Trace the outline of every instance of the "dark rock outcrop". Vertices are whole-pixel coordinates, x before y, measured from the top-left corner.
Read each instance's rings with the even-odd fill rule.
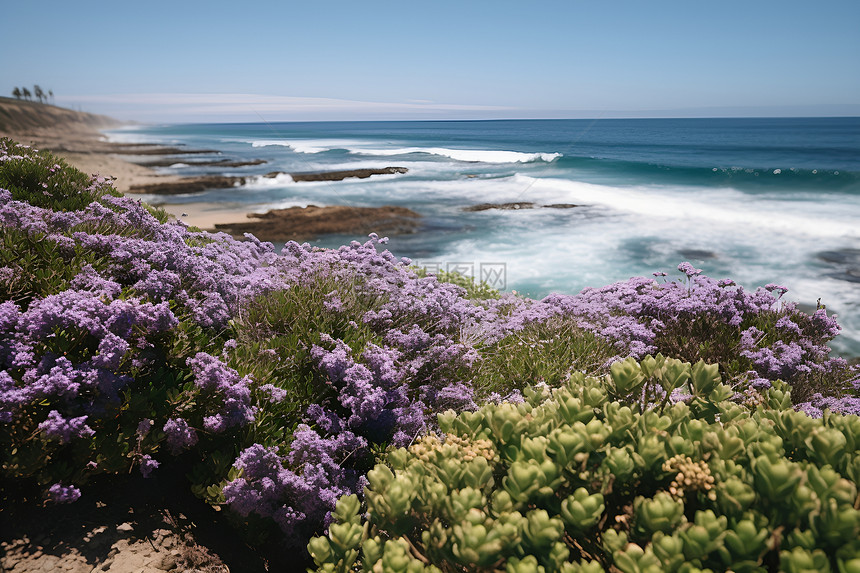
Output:
[[[195,167],[215,167],[232,168],[265,164],[268,161],[261,159],[257,159],[244,161],[228,160],[230,159],[209,160],[187,161],[175,158],[170,158],[166,159],[161,159],[142,161],[135,161],[136,164],[147,167],[168,167],[177,163],[181,163]]]
[[[678,251],[679,255],[686,260],[690,260],[703,261],[717,258],[717,254],[711,251],[700,249],[683,249]]]
[[[383,168],[377,168],[357,169],[341,171],[320,172],[310,173],[298,173],[290,174],[293,180],[298,182],[315,181],[340,181],[347,178],[367,178],[374,175],[395,174],[403,174],[408,172],[408,169],[403,167],[387,167]]]
[[[129,193],[145,193],[161,195],[174,195],[200,192],[209,189],[220,189],[234,187],[252,182],[261,176],[238,176],[209,175],[205,176],[194,176],[184,177],[174,180],[144,185],[134,185],[129,188]],[[408,169],[400,167],[388,167],[377,169],[358,169],[354,170],[297,174],[287,174],[295,181],[339,181],[350,177],[365,178],[375,175],[384,174],[406,173]],[[276,171],[262,175],[263,178],[274,178],[287,173]]]
[[[577,204],[563,203],[558,203],[554,204],[543,205],[543,208],[563,209],[567,209],[574,208],[582,206]]]
[[[860,249],[848,248],[838,250],[819,252],[817,256],[821,260],[831,265],[837,269],[835,272],[831,272],[824,275],[829,277],[850,282],[860,283]]]
[[[173,195],[195,193],[211,189],[217,189],[228,188],[244,184],[248,178],[244,177],[212,175],[212,176],[183,177],[176,180],[154,183],[143,185],[132,185],[129,189],[129,193],[144,193],[162,195]]]
[[[483,203],[463,208],[464,211],[471,212],[477,212],[495,209],[504,210],[513,210],[532,209],[537,207],[559,209],[569,209],[581,206],[576,204],[561,203],[542,205],[537,205],[531,202],[509,202],[507,203]]]
[[[507,210],[531,209],[535,207],[535,204],[531,202],[512,202],[508,203],[484,203],[463,208],[464,211],[471,212],[476,212],[494,209]]]
[[[419,226],[420,215],[408,208],[395,206],[367,207],[333,206],[321,207],[310,205],[306,207],[296,207],[268,211],[264,214],[249,214],[250,221],[230,224],[217,224],[216,229],[238,236],[251,233],[261,240],[279,242],[291,240],[307,240],[328,234],[351,234],[365,236],[372,232],[382,235],[408,234],[416,232]]]

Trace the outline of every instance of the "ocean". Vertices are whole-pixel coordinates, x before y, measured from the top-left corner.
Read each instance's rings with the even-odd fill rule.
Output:
[[[251,211],[307,205],[405,206],[423,215],[423,226],[417,234],[391,237],[388,249],[430,269],[457,270],[536,299],[553,292],[569,293],[659,271],[678,277],[677,265],[687,260],[713,278],[732,278],[747,289],[773,282],[789,288],[785,298],[814,309],[818,301],[837,316],[844,330],[832,346],[841,354],[860,357],[860,118],[742,118],[736,119],[641,119],[271,123],[138,126],[108,133],[115,140],[151,142],[217,150],[220,154],[184,156],[161,172],[177,174],[260,175],[244,186],[179,196],[144,196],[145,201],[180,203],[206,201]],[[294,182],[287,176],[261,177],[268,172],[298,173],[388,166],[407,167],[408,173],[332,182]],[[235,168],[192,165],[204,159],[265,159],[267,164]],[[520,203],[520,209],[463,210],[482,203]],[[314,242],[321,247],[336,247],[356,237],[330,236]]]

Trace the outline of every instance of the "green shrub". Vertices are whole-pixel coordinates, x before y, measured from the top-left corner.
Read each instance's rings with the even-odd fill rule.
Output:
[[[36,207],[49,208],[56,211],[74,211],[83,209],[89,204],[105,195],[121,196],[105,179],[97,180],[78,170],[68,166],[64,160],[46,152],[39,152],[8,139],[0,139],[0,150],[6,151],[9,157],[3,164],[0,170],[0,188],[9,190],[14,200],[27,202]]]
[[[494,392],[505,396],[512,391],[542,382],[554,387],[561,385],[572,372],[583,371],[594,373],[601,372],[605,364],[618,352],[609,342],[593,333],[578,327],[574,317],[564,316],[555,316],[542,321],[534,322],[492,344],[479,347],[482,359],[475,368],[473,383],[477,391],[485,395]]]
[[[96,270],[101,270],[107,267],[111,261],[107,257],[96,254],[79,245],[71,247],[41,233],[27,233],[17,229],[5,227],[0,234],[0,268],[9,269],[7,276],[0,277],[0,301],[10,300],[25,308],[35,299],[61,292],[69,288],[70,281],[83,270],[85,266],[90,265]]]
[[[720,365],[721,373],[735,385],[739,383],[747,385],[751,376],[755,378],[756,362],[753,354],[763,349],[794,344],[808,348],[820,344],[818,352],[822,351],[833,334],[827,334],[822,327],[822,321],[809,314],[787,307],[761,311],[756,314],[747,316],[739,326],[733,326],[725,323],[715,316],[703,313],[693,317],[679,317],[669,321],[655,338],[654,345],[664,354],[686,360],[702,360]],[[829,359],[829,348],[817,357],[822,366],[815,368],[796,368],[802,362],[782,367],[782,373],[775,376],[791,383],[791,393],[795,404],[807,401],[816,393],[838,396],[851,393],[851,381],[858,375],[846,362],[839,359]],[[738,333],[748,329],[757,329],[761,334],[754,351],[739,342]],[[778,326],[781,319],[795,322],[799,330],[795,333]],[[777,356],[783,359],[789,354],[777,352]]]
[[[229,364],[245,375],[273,384],[288,393],[278,404],[270,404],[260,412],[252,426],[252,433],[247,440],[247,445],[257,442],[271,447],[288,443],[293,430],[309,406],[332,397],[333,391],[321,375],[311,352],[313,345],[326,346],[323,334],[342,340],[359,353],[371,342],[381,344],[381,340],[360,320],[363,313],[374,308],[377,302],[361,294],[354,285],[321,273],[305,284],[296,284],[285,290],[272,291],[249,302],[241,315],[231,322],[230,334],[234,337],[237,346],[229,352]],[[343,307],[336,313],[325,307],[334,292]]]
[[[451,272],[440,270],[430,273],[424,268],[413,267],[412,269],[421,278],[431,275],[435,275],[438,281],[454,284],[466,290],[466,294],[465,298],[472,300],[482,300],[497,299],[501,298],[501,293],[484,281],[478,281],[473,277],[456,272]]]
[[[615,363],[604,379],[575,374],[563,388],[530,390],[524,403],[488,405],[475,412],[440,414],[438,423],[445,437],[427,436],[406,449],[395,450],[367,476],[366,517],[360,519],[356,496],[341,498],[327,537],[315,537],[307,546],[321,571],[511,571],[580,572],[619,571],[624,573],[718,571],[857,571],[860,566],[860,516],[857,486],[860,475],[860,417],[829,414],[818,420],[792,410],[787,387],[779,382],[761,396],[759,405],[743,406],[727,400],[733,392],[721,382],[716,365],[684,363],[661,356]],[[686,394],[679,402],[667,397],[672,392]]]

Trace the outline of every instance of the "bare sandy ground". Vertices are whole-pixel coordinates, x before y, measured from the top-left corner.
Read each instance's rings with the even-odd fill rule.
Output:
[[[115,177],[114,187],[119,191],[124,193],[128,192],[130,187],[134,185],[145,185],[162,182],[177,178],[159,174],[152,169],[131,163],[111,154],[97,152],[75,151],[62,151],[57,153],[62,158],[69,164],[86,173]]]
[[[203,230],[216,231],[216,225],[221,224],[233,225],[248,222],[247,207],[232,206],[208,202],[199,202],[184,204],[160,204],[156,201],[151,203],[160,207],[178,219],[190,226],[195,226]]]
[[[138,187],[181,180],[179,177],[160,174],[153,169],[129,162],[116,155],[99,151],[63,151],[56,153],[74,167],[89,174],[96,174],[107,177],[115,177],[114,186],[119,192],[128,193],[131,187]],[[198,202],[183,204],[174,204],[168,203],[160,204],[157,200],[150,203],[159,206],[172,215],[190,225],[196,226],[203,230],[216,231],[216,224],[226,224],[239,223],[247,221],[248,206],[235,206],[205,202]],[[77,150],[86,146],[77,146]]]
[[[160,573],[166,571],[208,571],[212,573],[230,572],[228,568],[215,557],[206,553],[204,549],[186,540],[166,523],[159,527],[142,527],[131,519],[117,524],[100,525],[83,523],[67,523],[69,529],[63,532],[47,532],[37,531],[32,539],[24,536],[0,543],[3,553],[0,563],[3,571],[10,573],[33,573],[51,571],[74,573],[104,572],[109,573]]]
[[[95,152],[62,152],[58,154],[71,165],[86,173],[115,177],[114,186],[120,192],[129,193],[131,187],[140,187],[181,180],[179,177],[160,174],[152,169],[129,162],[115,155]],[[196,202],[183,204],[161,203],[156,199],[148,202],[162,208],[176,218],[191,226],[195,226],[203,230],[216,231],[216,224],[226,224],[241,223],[247,221],[248,206],[244,206],[207,202]]]
[[[245,572],[262,573],[268,569],[262,557],[239,541],[236,532],[224,523],[219,512],[191,496],[183,472],[168,471],[165,475],[154,474],[149,480],[135,474],[124,478],[107,477],[99,486],[88,488],[77,502],[65,505],[45,505],[30,496],[31,492],[4,488],[0,510],[0,571],[7,573],[64,572],[73,573],[159,573],[163,571],[213,573]]]

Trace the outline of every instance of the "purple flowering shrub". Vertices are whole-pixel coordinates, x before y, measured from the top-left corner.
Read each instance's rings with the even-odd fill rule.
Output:
[[[136,466],[147,476],[169,455],[178,455],[192,448],[208,451],[207,461],[222,459],[219,480],[231,467],[237,436],[257,414],[248,379],[201,350],[222,345],[207,327],[227,321],[238,307],[238,300],[269,288],[264,278],[253,274],[272,247],[258,243],[240,244],[226,237],[195,233],[178,224],[164,225],[164,213],[121,196],[103,178],[87,177],[49,155],[0,140],[0,179],[8,188],[0,188],[0,402],[0,443],[4,476],[19,482],[33,478],[45,486],[56,481],[58,491],[79,491],[69,484],[83,485],[92,475],[123,473]],[[62,499],[70,502],[77,497],[65,494]]]
[[[485,402],[522,401],[530,386],[559,386],[577,372],[605,373],[625,366],[618,360],[658,353],[694,363],[701,359],[718,365],[724,379],[734,383],[737,401],[751,400],[778,378],[788,381],[803,410],[857,412],[857,373],[829,355],[827,343],[839,331],[835,320],[822,310],[810,316],[779,300],[785,289],[772,284],[750,293],[728,281],[713,281],[686,263],[678,267],[687,277],[679,283],[637,278],[573,295],[552,295],[538,301],[496,292],[453,275],[429,276],[383,249],[379,237],[329,250],[288,242],[281,252],[249,235],[245,241],[189,228],[136,201],[118,195],[107,182],[82,176],[47,155],[0,141],[0,417],[0,463],[5,478],[35,481],[53,503],[75,501],[91,475],[177,471],[189,476],[193,493],[213,504],[224,504],[244,528],[260,527],[299,546],[325,526],[339,496],[362,491],[366,474],[387,446],[406,446],[435,428],[439,411],[473,411]],[[621,398],[648,402],[684,399],[658,393]]]
[[[3,449],[3,470],[8,478],[37,478],[82,485],[92,474],[121,471],[140,461],[139,445],[133,435],[140,418],[156,409],[158,395],[141,395],[153,382],[151,377],[156,370],[164,374],[157,350],[178,322],[166,303],[155,304],[131,297],[120,299],[118,285],[102,285],[102,289],[71,289],[33,301],[24,311],[11,301],[0,304],[0,420],[0,445]]]
[[[242,472],[222,483],[224,501],[250,523],[260,517],[271,518],[290,539],[300,542],[307,537],[297,533],[318,531],[340,494],[361,491],[365,472],[374,465],[375,453],[390,444],[406,445],[435,423],[435,412],[452,408],[459,411],[476,408],[471,385],[459,381],[466,380],[478,353],[469,345],[457,342],[453,336],[461,316],[446,317],[447,325],[440,322],[445,306],[459,303],[451,294],[456,287],[414,275],[405,264],[375,250],[375,238],[364,244],[354,244],[335,251],[314,250],[290,242],[285,248],[285,259],[304,267],[302,275],[283,264],[294,280],[288,289],[267,293],[249,302],[232,325],[236,340],[229,345],[230,364],[244,365],[271,382],[271,388],[257,393],[266,405],[252,426],[255,443],[241,454],[234,467]],[[407,305],[397,299],[401,294],[416,311],[408,327]],[[274,389],[282,393],[275,399],[268,399]],[[404,288],[410,281],[419,285]]]
[[[17,193],[0,187],[0,221],[4,229],[4,250],[0,264],[0,290],[11,299],[27,302],[37,294],[54,293],[69,287],[68,281],[88,264],[103,278],[131,288],[155,302],[172,301],[180,305],[204,328],[222,329],[244,302],[263,293],[286,286],[284,273],[274,265],[277,256],[271,244],[257,241],[238,242],[226,235],[195,232],[178,222],[164,224],[164,214],[129,198],[121,197],[104,183],[96,183],[96,192],[89,189],[80,190],[80,197],[98,198],[75,210],[57,210],[28,202],[23,191]],[[29,157],[5,161],[0,154],[0,173]],[[61,166],[63,171],[78,172]]]
[[[283,527],[318,527],[325,512],[308,506],[330,507],[338,493],[357,490],[376,448],[413,439],[440,408],[474,409],[468,373],[477,356],[472,344],[460,342],[462,330],[492,314],[467,300],[461,287],[416,274],[387,251],[377,252],[378,238],[328,251],[290,243],[279,257],[270,244],[196,232],[178,223],[165,224],[137,201],[80,188],[77,201],[55,209],[50,201],[28,201],[36,190],[0,190],[0,219],[5,241],[15,245],[0,276],[6,287],[1,345],[3,362],[2,393],[3,439],[9,446],[11,475],[20,478],[48,473],[56,484],[83,484],[92,473],[123,471],[134,464],[147,476],[171,456],[194,450],[206,459],[191,470],[194,492],[213,501],[238,499],[237,472],[246,470],[228,454],[257,444],[283,452],[272,472],[290,471],[310,489],[283,488],[281,504],[293,513],[274,519]],[[246,472],[247,492],[259,486],[252,472]],[[22,448],[15,446],[35,434],[41,438]],[[211,489],[225,479],[236,487]],[[221,335],[234,335],[226,344],[219,342]]]
[[[575,296],[552,295],[520,312],[519,321],[541,321],[555,313],[574,317],[578,325],[593,332],[615,346],[618,358],[629,356],[636,358],[655,352],[693,362],[700,359],[719,364],[724,376],[735,383],[740,393],[750,387],[760,391],[767,388],[772,381],[780,379],[792,385],[792,394],[798,402],[809,400],[814,393],[837,395],[852,390],[850,381],[860,374],[843,359],[829,356],[828,342],[838,334],[839,327],[834,317],[820,309],[811,315],[802,312],[792,303],[780,300],[787,288],[776,285],[767,285],[750,292],[730,280],[716,280],[703,276],[687,262],[678,266],[685,276],[681,281],[662,281],[640,277],[598,288],[588,288]]]
[[[320,274],[314,278],[304,277],[287,288],[266,293],[246,302],[241,314],[232,321],[229,334],[235,337],[225,344],[224,357],[227,363],[258,380],[267,382],[271,389],[261,393],[259,397],[266,405],[255,423],[261,437],[276,434],[278,443],[289,437],[279,430],[285,427],[289,433],[303,417],[307,407],[332,395],[331,388],[324,383],[316,361],[311,355],[311,349],[320,343],[323,336],[333,336],[356,348],[362,348],[370,342],[382,342],[367,326],[353,321],[350,316],[359,316],[362,302],[342,288],[339,297],[341,308],[349,311],[331,312],[328,307],[332,298],[327,293],[336,292],[335,280]]]
[[[846,415],[851,415],[860,416],[860,393],[855,385],[855,394],[838,397],[832,396],[824,396],[819,393],[814,394],[808,401],[796,404],[796,409],[804,412],[810,416],[816,418],[821,418],[826,410]]]
[[[189,320],[181,324],[167,301],[154,303],[123,291],[118,284],[100,278],[89,269],[71,281],[77,287],[33,301],[24,312],[11,300],[0,305],[0,415],[4,470],[9,478],[24,479],[32,477],[83,486],[93,475],[123,473],[136,466],[147,477],[169,456],[178,456],[192,448],[204,455],[206,463],[215,465],[219,479],[228,473],[238,437],[256,417],[250,379],[204,351],[191,352],[205,344],[198,325]]]
[[[77,249],[67,243],[68,237],[41,233],[29,233],[25,230],[8,225],[7,218],[3,216],[10,211],[20,212],[13,202],[2,204],[4,191],[0,189],[0,224],[3,224],[3,232],[0,236],[0,300],[11,300],[25,307],[35,298],[47,293],[58,293],[70,287],[70,282],[85,266],[103,267],[106,262],[104,258],[82,249]]]

